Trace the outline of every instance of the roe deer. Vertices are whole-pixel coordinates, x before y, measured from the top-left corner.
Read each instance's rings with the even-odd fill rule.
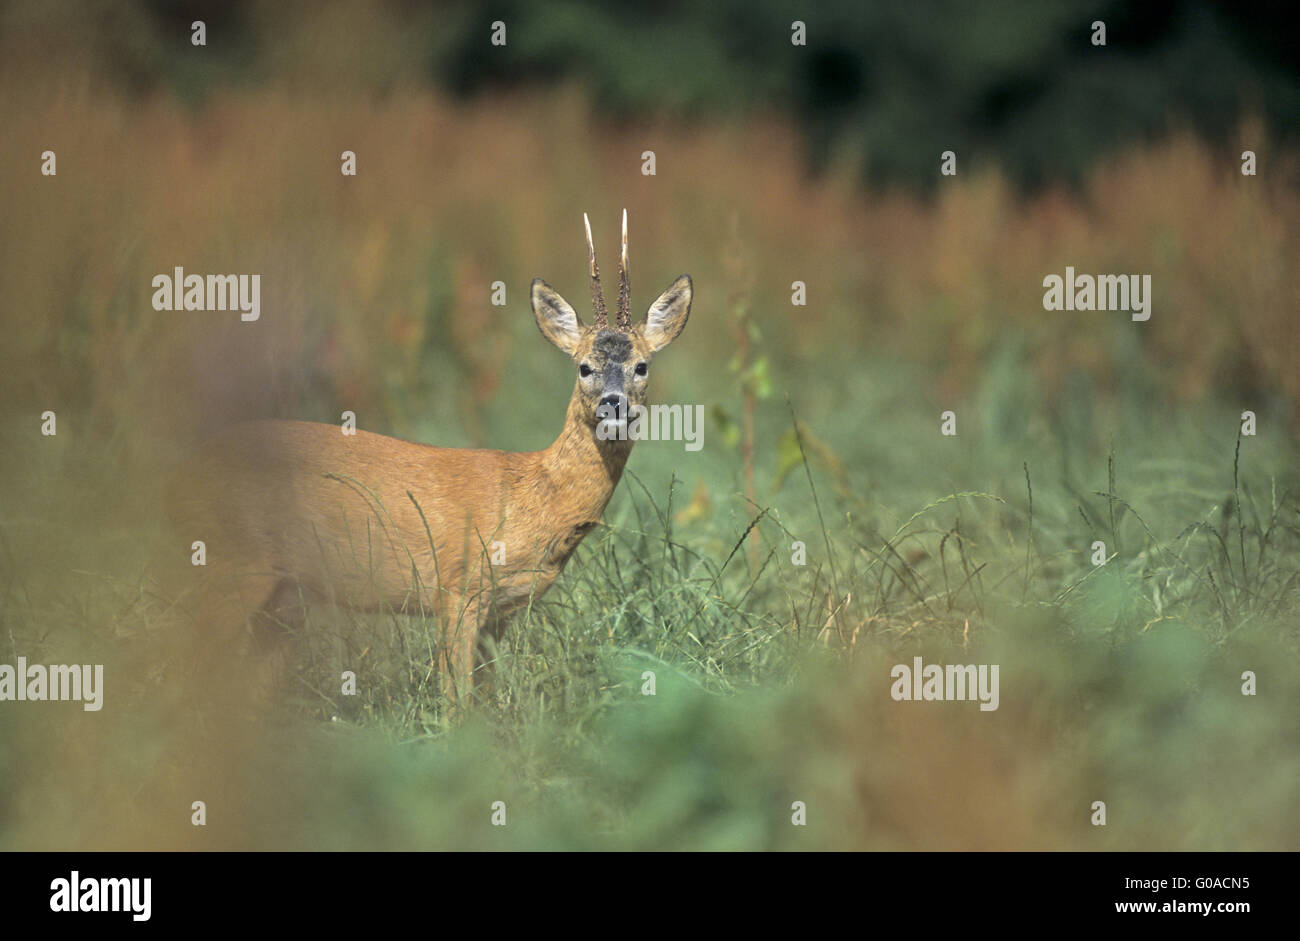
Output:
[[[626,217],[624,210],[616,326],[609,325],[589,222],[584,214],[594,321],[586,327],[571,305],[540,278],[531,283],[532,312],[543,336],[573,359],[578,375],[562,429],[552,445],[538,452],[438,448],[359,430],[345,436],[339,426],[301,421],[260,421],[233,426],[204,446],[169,491],[169,513],[188,547],[192,539],[206,542],[206,572],[189,607],[199,626],[199,669],[205,672],[233,650],[242,662],[254,637],[273,637],[254,657],[259,693],[276,684],[290,648],[291,635],[256,630],[257,616],[282,613],[299,593],[358,610],[433,611],[440,621],[439,669],[451,700],[471,693],[481,628],[498,635],[508,613],[549,589],[586,533],[598,524],[624,469],[632,444],[626,434],[628,410],[645,402],[650,358],[679,335],[689,316],[693,283],[683,274],[650,306],[644,322],[631,324]]]

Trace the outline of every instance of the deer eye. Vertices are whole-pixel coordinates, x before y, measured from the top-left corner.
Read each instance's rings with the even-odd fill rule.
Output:
[[[641,376],[646,376],[648,372],[648,364],[644,361],[638,363],[635,368],[636,375]]]
[[[579,370],[580,376],[584,378],[588,377],[593,373],[591,368],[588,364],[584,363],[580,365]]]

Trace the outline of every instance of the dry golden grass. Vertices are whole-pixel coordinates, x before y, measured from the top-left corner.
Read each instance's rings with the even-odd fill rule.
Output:
[[[580,212],[589,211],[607,253],[619,207],[629,207],[638,294],[688,267],[700,286],[699,321],[718,318],[725,290],[724,249],[736,214],[753,263],[756,319],[786,365],[815,360],[831,349],[896,350],[926,369],[944,394],[966,391],[989,352],[1011,332],[1023,338],[1050,396],[1073,365],[1085,367],[1103,386],[1119,367],[1104,314],[1043,312],[1041,279],[1071,263],[1079,272],[1149,272],[1153,283],[1153,319],[1139,328],[1146,367],[1186,401],[1225,391],[1300,393],[1297,371],[1297,194],[1286,182],[1295,161],[1261,150],[1262,176],[1251,178],[1182,137],[1100,167],[1085,194],[1053,192],[1022,201],[995,176],[955,179],[929,205],[895,194],[863,195],[848,176],[806,177],[793,130],[775,118],[709,128],[670,123],[610,126],[591,116],[577,92],[507,98],[460,106],[413,88],[383,96],[269,89],[219,92],[196,111],[160,95],[132,101],[75,72],[22,88],[9,84],[0,104],[6,135],[0,145],[0,276],[7,290],[0,383],[7,402],[87,404],[106,422],[151,406],[164,390],[176,432],[195,423],[305,407],[314,389],[402,423],[391,402],[391,386],[416,383],[430,344],[450,350],[479,402],[500,391],[499,368],[483,355],[528,326],[520,302],[529,279],[540,273],[581,299]],[[176,265],[193,272],[261,272],[264,320],[253,330],[221,315],[154,312],[149,278]],[[702,363],[726,356],[726,331],[700,331],[690,352]],[[503,311],[486,305],[489,282],[505,280],[512,303]],[[39,155],[45,148],[58,152],[58,177],[39,176]],[[809,307],[788,306],[793,280],[809,284]],[[358,177],[340,176],[339,153],[358,152]],[[658,176],[639,174],[643,149],[657,151]]]

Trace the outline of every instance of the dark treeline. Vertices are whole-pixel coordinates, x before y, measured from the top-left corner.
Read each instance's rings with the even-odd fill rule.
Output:
[[[757,0],[644,4],[598,0],[541,3],[524,0],[468,0],[435,4],[381,0],[366,15],[388,21],[390,39],[350,52],[375,64],[346,72],[382,88],[398,81],[423,81],[465,98],[489,91],[576,82],[612,117],[629,121],[649,115],[703,121],[761,111],[789,114],[804,130],[812,170],[836,158],[856,162],[871,183],[929,186],[937,181],[938,154],[950,149],[961,155],[963,172],[994,163],[1026,189],[1054,181],[1078,182],[1099,156],[1188,127],[1228,152],[1243,121],[1260,119],[1277,142],[1292,141],[1300,121],[1300,67],[1289,3],[1240,3],[1191,0],[1134,3],[1061,0],[884,2]],[[183,98],[199,101],[216,86],[266,79],[303,22],[337,15],[337,7],[294,3],[266,6],[247,0],[134,0],[130,3],[92,4],[77,14],[118,77],[141,90],[169,87]],[[202,55],[194,55],[186,40],[195,19],[205,20],[210,36]],[[506,24],[506,44],[491,45],[493,23]],[[794,21],[805,26],[806,45],[791,43]],[[1105,24],[1105,46],[1095,44],[1097,20]],[[28,7],[21,21],[44,17]],[[318,80],[330,81],[326,58]]]

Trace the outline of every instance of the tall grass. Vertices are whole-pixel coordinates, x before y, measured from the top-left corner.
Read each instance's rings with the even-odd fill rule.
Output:
[[[804,174],[793,130],[773,117],[742,125],[605,124],[575,91],[457,105],[399,81],[383,96],[288,81],[215,94],[200,107],[121,93],[89,71],[26,68],[0,98],[0,282],[6,291],[0,352],[0,661],[107,662],[106,710],[0,705],[0,846],[15,847],[1295,848],[1300,829],[1291,791],[1300,763],[1294,724],[1300,548],[1295,442],[1297,201],[1292,154],[1255,179],[1178,135],[1096,170],[1085,190],[1019,202],[995,175],[955,179],[931,201],[857,190],[851,173]],[[302,654],[274,723],[254,729],[159,708],[173,679],[165,657],[169,600],[154,591],[152,521],[159,483],[196,440],[231,420],[272,415],[333,422],[348,408],[366,429],[448,445],[538,449],[559,429],[572,374],[530,324],[525,285],[540,274],[578,303],[585,291],[580,213],[590,212],[601,252],[613,251],[618,208],[629,207],[634,292],[644,302],[684,269],[698,292],[689,328],[655,364],[652,397],[750,418],[738,448],[712,423],[698,455],[667,442],[639,444],[613,503],[554,589],[513,621],[473,719],[454,729],[432,671],[434,626],[425,618],[312,609]],[[150,278],[179,264],[194,272],[261,272],[263,318],[152,311]],[[1081,271],[1151,273],[1153,318],[1043,312],[1041,279],[1069,264]],[[912,658],[1002,665],[1001,707],[893,702],[888,667]],[[747,264],[742,330],[757,329],[773,395],[727,372],[735,231]],[[189,826],[193,799],[213,807],[208,828]],[[1108,801],[1109,826],[1088,825],[1091,801]],[[58,177],[38,175],[43,149],[58,152]],[[504,831],[487,824],[496,799],[511,807]],[[338,174],[343,149],[358,152],[358,177]],[[789,306],[791,281],[808,283],[809,306]],[[358,672],[358,696],[339,695],[341,670]],[[657,150],[659,175],[639,174],[641,150]],[[58,436],[39,436],[42,410],[58,412]],[[958,436],[938,434],[943,409],[958,413]],[[1239,437],[1244,409],[1258,413],[1259,435]],[[489,305],[493,280],[508,284],[508,307]],[[790,826],[794,800],[809,805],[808,827]],[[1259,696],[1240,695],[1244,670],[1258,674]]]

